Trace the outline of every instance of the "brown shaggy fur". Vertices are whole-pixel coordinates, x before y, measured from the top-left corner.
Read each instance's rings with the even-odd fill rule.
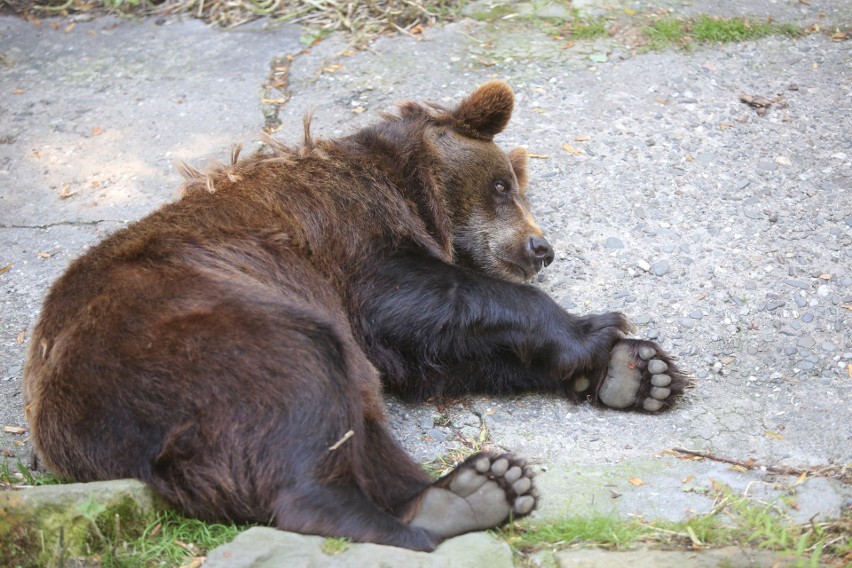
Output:
[[[406,524],[431,481],[391,437],[384,423],[381,385],[412,400],[482,391],[496,393],[546,391],[578,399],[593,397],[613,346],[628,325],[620,313],[573,317],[525,281],[553,259],[553,253],[530,214],[524,191],[528,178],[524,151],[502,152],[491,140],[509,122],[513,94],[504,83],[489,83],[451,110],[408,103],[379,123],[340,140],[314,139],[306,118],[304,143],[294,148],[267,138],[269,149],[242,160],[236,148],[231,161],[202,172],[184,165],[183,197],[109,237],[72,264],[51,289],[34,332],[25,374],[26,411],[38,453],[57,474],[81,481],[127,477],[141,478],[186,513],[203,518],[273,522],[281,529],[429,550],[439,541],[435,534]],[[587,392],[574,392],[573,377],[593,377]],[[679,374],[671,387],[679,393]]]

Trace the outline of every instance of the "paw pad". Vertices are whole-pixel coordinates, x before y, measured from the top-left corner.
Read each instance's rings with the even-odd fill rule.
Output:
[[[663,358],[667,357],[651,343],[643,342],[638,348],[626,341],[622,341],[613,348],[605,377],[598,392],[599,401],[609,407],[619,409],[632,408],[640,403],[643,409],[650,412],[656,412],[664,408],[664,403],[672,394],[672,376],[666,372],[670,370],[669,363]]]

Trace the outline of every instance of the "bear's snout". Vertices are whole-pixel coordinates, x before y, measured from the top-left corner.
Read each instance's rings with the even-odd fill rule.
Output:
[[[535,267],[535,271],[538,272],[553,262],[555,256],[553,249],[549,242],[544,237],[538,236],[529,238],[528,243],[527,252],[532,265]]]

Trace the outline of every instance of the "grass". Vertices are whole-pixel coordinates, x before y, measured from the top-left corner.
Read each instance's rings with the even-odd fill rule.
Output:
[[[715,547],[730,546],[771,551],[789,558],[794,566],[807,567],[811,566],[844,565],[852,559],[852,514],[847,513],[837,521],[796,525],[775,506],[735,495],[729,489],[713,484],[717,503],[711,513],[681,522],[645,522],[640,519],[621,519],[615,516],[571,517],[556,522],[526,525],[518,524],[497,531],[498,536],[506,540],[522,560],[530,553],[542,550],[556,550],[579,546],[596,546],[614,549],[623,549],[638,543],[652,544],[660,547],[696,550]]]
[[[185,517],[173,511],[162,511],[148,524],[140,536],[121,544],[100,558],[102,566],[142,567],[153,566],[185,566],[191,559],[202,557],[209,551],[232,540],[242,532],[248,529],[249,525],[210,523]]]
[[[790,24],[778,24],[771,21],[756,21],[745,18],[721,18],[702,15],[694,19],[661,18],[653,21],[642,30],[648,42],[647,48],[657,50],[673,47],[690,48],[698,44],[739,42],[758,39],[771,35],[783,35],[789,37],[799,37],[805,33],[802,29]]]
[[[59,477],[49,473],[32,473],[20,460],[16,460],[14,467],[10,462],[8,458],[4,458],[2,463],[0,463],[0,487],[4,487],[8,488],[12,487],[29,486],[52,485],[64,483]]]

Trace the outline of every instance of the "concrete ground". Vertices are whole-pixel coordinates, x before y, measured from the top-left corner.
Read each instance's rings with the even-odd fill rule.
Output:
[[[672,448],[685,448],[763,466],[824,468],[852,463],[852,105],[852,49],[824,34],[648,53],[634,50],[609,37],[566,47],[537,26],[511,20],[488,24],[472,20],[427,29],[422,35],[382,38],[365,51],[348,50],[343,36],[333,36],[307,49],[296,27],[267,28],[259,23],[224,32],[195,21],[60,21],[40,24],[0,17],[0,424],[0,446],[9,458],[30,462],[22,405],[21,374],[28,339],[47,289],[70,261],[109,232],[175,198],[179,180],[175,160],[197,165],[227,159],[232,143],[255,149],[263,126],[282,125],[276,136],[292,142],[300,135],[302,114],[315,108],[314,133],[334,138],[375,120],[398,100],[410,98],[450,104],[490,78],[506,79],[516,90],[517,102],[513,123],[497,140],[507,149],[520,144],[539,157],[532,160],[530,193],[534,211],[558,256],[537,282],[572,312],[622,310],[637,323],[637,336],[659,340],[695,377],[696,386],[674,410],[659,416],[600,410],[547,397],[475,398],[445,407],[388,402],[391,423],[398,438],[424,463],[480,441],[525,455],[536,465],[542,501],[534,520],[612,511],[649,518],[681,519],[712,510],[708,490],[714,481],[776,503],[796,521],[837,517],[852,501],[852,489],[830,476],[774,475],[766,468],[742,472],[721,461],[685,459]],[[848,26],[852,21],[852,0],[696,2],[656,2],[681,13],[750,14],[803,25]],[[768,96],[774,102],[764,117],[740,100],[740,94]],[[601,12],[604,2],[577,2],[588,13]],[[608,2],[611,10],[640,4]]]

